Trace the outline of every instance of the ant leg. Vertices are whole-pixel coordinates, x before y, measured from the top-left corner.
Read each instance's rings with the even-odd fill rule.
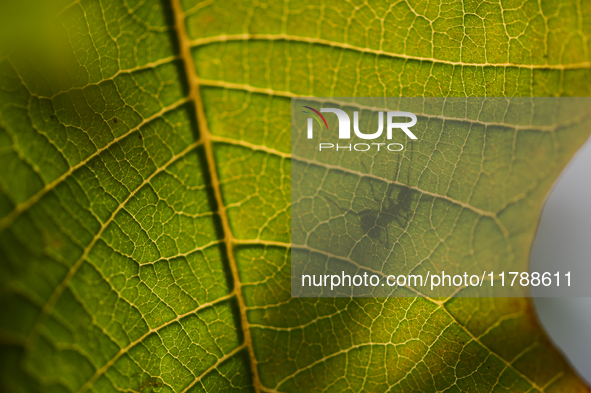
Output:
[[[392,184],[388,184],[388,188],[386,194],[386,198],[385,198],[388,204],[388,206],[386,210],[387,212],[391,213],[393,201],[392,193],[393,194],[395,188]]]
[[[333,204],[340,210],[345,214],[350,211],[352,210],[350,209],[346,209],[342,207],[335,201],[330,197],[327,195],[321,196],[322,198]],[[328,194],[325,190],[324,193]]]

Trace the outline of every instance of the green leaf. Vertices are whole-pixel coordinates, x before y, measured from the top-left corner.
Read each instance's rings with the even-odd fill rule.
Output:
[[[591,3],[582,1],[451,2],[415,1],[393,3],[328,1],[317,2],[161,1],[79,1],[62,4],[48,34],[44,26],[12,47],[2,40],[0,59],[0,329],[0,390],[10,392],[52,392],[347,391],[390,392],[523,391],[572,392],[588,390],[541,332],[530,299],[455,298],[443,300],[419,298],[310,299],[290,298],[290,98],[297,96],[588,96],[591,89],[590,26]],[[521,265],[526,265],[543,199],[562,168],[589,133],[497,134],[493,144],[511,155],[500,159],[509,166],[492,171],[496,158],[484,147],[485,129],[452,143],[474,142],[474,153],[458,157],[479,176],[458,183],[460,200],[494,212],[505,206],[498,218],[511,229],[507,236]],[[452,177],[454,170],[424,161],[424,167]],[[36,17],[16,16],[29,30],[38,26]],[[463,188],[472,187],[478,198],[472,199]]]

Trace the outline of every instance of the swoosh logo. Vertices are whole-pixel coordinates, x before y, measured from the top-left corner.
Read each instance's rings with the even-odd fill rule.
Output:
[[[308,111],[302,111],[312,116],[318,123],[320,126],[321,127],[322,127],[322,123],[320,121],[321,118],[327,130],[328,130],[328,126],[326,121],[322,114],[320,112],[313,108],[306,106],[303,107],[311,110],[315,113],[306,112]]]

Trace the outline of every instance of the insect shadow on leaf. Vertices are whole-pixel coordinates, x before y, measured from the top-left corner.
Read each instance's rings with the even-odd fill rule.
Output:
[[[404,231],[408,226],[412,213],[411,207],[415,194],[410,187],[404,185],[388,183],[385,192],[377,191],[373,183],[382,183],[388,181],[369,178],[368,181],[371,192],[371,201],[373,205],[378,205],[378,208],[368,207],[358,210],[352,208],[344,208],[328,193],[324,192],[323,198],[342,212],[342,216],[353,215],[358,220],[362,233],[368,236],[372,240],[380,243],[385,247],[389,248],[393,246],[390,231],[392,224],[396,225],[399,229]],[[365,165],[362,164],[366,173],[369,173]]]

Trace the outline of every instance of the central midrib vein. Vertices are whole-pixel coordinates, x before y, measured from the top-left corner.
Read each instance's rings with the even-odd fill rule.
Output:
[[[233,249],[233,238],[225,206],[223,202],[218,174],[216,168],[211,134],[208,127],[203,107],[195,65],[191,53],[191,43],[185,26],[185,14],[180,0],[171,0],[171,5],[174,17],[175,29],[180,49],[181,58],[184,64],[189,90],[189,98],[193,101],[199,129],[199,136],[204,148],[212,188],[217,206],[218,213],[222,226],[228,261],[233,280],[233,291],[238,303],[241,323],[245,344],[249,354],[253,385],[256,392],[260,392],[262,387],[259,377],[255,355],[246,312],[246,307],[241,289],[241,283]]]

